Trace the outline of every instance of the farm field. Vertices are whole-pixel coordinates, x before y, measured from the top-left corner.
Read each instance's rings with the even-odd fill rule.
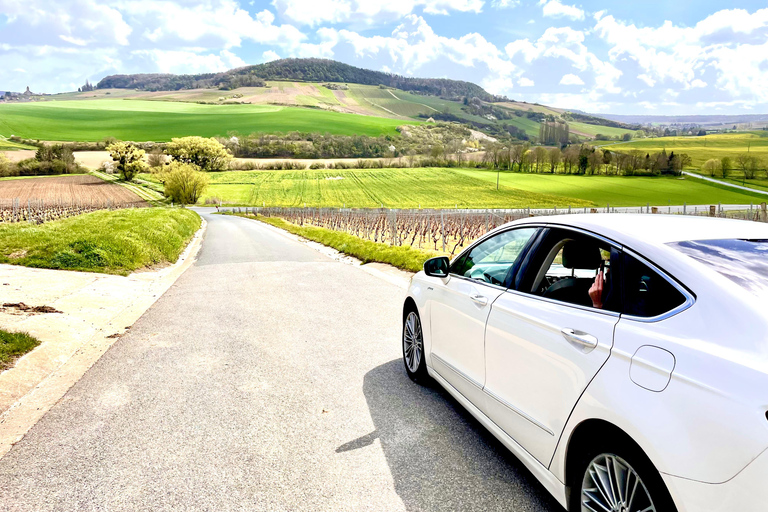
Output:
[[[452,208],[456,206],[463,208],[504,208],[549,207],[571,204],[575,206],[591,206],[590,201],[516,189],[508,186],[502,186],[499,191],[478,178],[449,169],[368,169],[362,170],[242,171],[234,171],[209,174],[211,182],[201,202],[208,198],[217,198],[226,203],[245,205],[290,206],[324,206],[366,208],[388,207],[393,208]],[[152,175],[142,174],[141,179],[153,180]]]
[[[671,151],[688,154],[692,159],[692,165],[697,168],[701,167],[707,159],[729,157],[733,160],[738,154],[749,152],[761,157],[768,159],[768,132],[746,132],[744,133],[737,133],[715,134],[697,137],[669,137],[642,139],[624,143],[608,144],[604,145],[605,149],[627,152],[633,150],[639,150],[645,152],[659,152],[664,148],[669,154]]]
[[[274,133],[293,131],[313,132],[318,131],[346,135],[397,135],[396,126],[416,122],[311,109],[270,105],[205,105],[190,103],[123,99],[119,100],[105,99],[101,100],[53,101],[0,105],[0,135],[15,135],[26,138],[62,141],[97,141],[109,136],[124,140],[143,141],[168,141],[172,138],[191,135],[209,136],[223,136],[232,131],[248,134],[257,132]]]
[[[612,137],[617,136],[622,136],[626,133],[634,134],[636,131],[621,128],[617,128],[606,126],[595,125],[579,122],[571,122],[568,123],[571,131],[580,134],[584,134],[593,137],[598,134],[608,135]]]
[[[100,205],[111,204],[117,206],[149,206],[146,202],[126,188],[114,183],[110,183],[91,175],[68,175],[66,176],[34,177],[22,179],[17,178],[0,180],[0,206],[8,207],[13,204],[13,200],[18,198],[21,205],[25,205],[28,200],[42,201],[46,205],[72,204],[87,205],[95,204]]]
[[[17,143],[0,138],[0,152],[7,151],[16,151],[34,149],[33,147]]]
[[[596,176],[556,175],[501,172],[500,183],[508,187],[530,192],[572,197],[604,207],[608,204],[615,207],[626,206],[642,206],[649,203],[656,206],[690,204],[688,205],[725,204],[746,204],[764,201],[760,194],[753,194],[708,183],[696,178]],[[496,182],[496,171],[462,169],[455,172],[477,179],[483,180],[494,186]],[[569,206],[566,202],[559,206]]]

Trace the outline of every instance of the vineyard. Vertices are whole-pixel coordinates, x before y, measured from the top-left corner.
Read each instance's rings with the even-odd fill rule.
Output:
[[[0,182],[0,222],[28,222],[41,223],[99,210],[149,206],[148,204],[131,191],[117,184],[106,182],[96,177],[87,175],[4,180]]]
[[[347,233],[366,240],[393,246],[405,246],[434,251],[453,256],[484,234],[508,222],[533,216],[578,213],[587,214],[601,212],[615,213],[620,210],[608,208],[604,209],[587,208],[575,210],[568,209],[534,210],[529,209],[509,210],[404,210],[370,209],[296,208],[231,208],[231,212],[281,218],[298,226],[314,226]],[[768,211],[764,202],[761,206],[744,210],[726,210],[719,206],[702,209],[685,210],[680,214],[731,218],[745,220],[768,222]],[[622,208],[623,212],[651,214],[664,213],[664,209],[644,207],[630,210]]]

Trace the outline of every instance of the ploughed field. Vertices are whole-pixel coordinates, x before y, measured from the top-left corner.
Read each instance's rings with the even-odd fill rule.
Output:
[[[91,175],[69,175],[46,177],[6,179],[0,181],[0,207],[13,207],[14,200],[18,199],[19,206],[26,207],[29,200],[39,206],[49,206],[70,205],[109,207],[143,207],[149,205],[134,193],[126,188],[114,183],[107,182]]]

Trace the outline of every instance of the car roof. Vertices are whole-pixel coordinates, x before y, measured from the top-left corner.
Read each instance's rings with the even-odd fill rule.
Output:
[[[590,231],[625,245],[631,246],[641,244],[662,245],[675,242],[695,240],[734,239],[768,239],[768,224],[758,222],[687,215],[636,214],[605,213],[607,214],[575,214],[534,217],[514,222],[515,226],[530,223],[570,226]]]

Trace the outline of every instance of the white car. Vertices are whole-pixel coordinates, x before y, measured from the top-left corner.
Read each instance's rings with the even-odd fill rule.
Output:
[[[503,226],[483,236],[454,259],[434,258],[413,278],[403,310],[403,353],[406,372],[415,382],[438,382],[524,463],[568,511],[663,512],[755,512],[768,510],[768,237],[768,225],[755,222],[666,215],[581,214],[524,219]]]

